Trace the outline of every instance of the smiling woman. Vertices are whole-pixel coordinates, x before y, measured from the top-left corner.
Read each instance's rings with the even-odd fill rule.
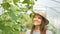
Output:
[[[32,27],[30,34],[33,34],[34,31],[36,31],[40,33],[41,34],[46,34],[46,27],[45,26],[50,22],[44,17],[46,17],[45,13],[44,13],[40,11],[35,11],[35,13],[33,15],[31,12],[30,17],[33,16],[33,20],[34,24]]]

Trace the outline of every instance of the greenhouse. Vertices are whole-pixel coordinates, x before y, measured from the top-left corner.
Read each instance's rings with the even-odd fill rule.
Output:
[[[33,13],[34,15],[35,10],[37,12],[41,12],[45,13],[46,16],[45,17],[49,20],[49,24],[47,25],[46,26],[47,30],[51,31],[53,33],[51,34],[58,34],[60,33],[60,0],[0,0],[0,34],[27,34],[26,31],[32,28],[32,27],[34,23],[31,22],[33,22],[33,18],[36,16],[33,17],[33,15],[31,19],[30,17],[30,14]],[[35,34],[37,33],[35,31],[35,33],[33,32]],[[48,33],[49,34],[50,34],[52,33]],[[46,33],[46,32],[45,31],[45,33]]]

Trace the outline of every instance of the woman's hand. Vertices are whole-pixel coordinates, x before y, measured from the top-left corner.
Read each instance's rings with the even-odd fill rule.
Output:
[[[25,34],[22,32],[20,32],[20,34]]]

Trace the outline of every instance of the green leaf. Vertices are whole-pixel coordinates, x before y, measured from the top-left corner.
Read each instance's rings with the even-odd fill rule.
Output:
[[[17,17],[14,13],[14,10],[10,9],[9,10],[9,14],[16,23],[17,21]]]
[[[30,3],[33,7],[34,4],[34,1],[32,0],[30,2]]]
[[[12,30],[12,28],[7,26],[5,26],[4,30],[5,34],[11,34]]]
[[[13,0],[3,0],[3,3],[10,2]]]
[[[28,9],[32,9],[34,7],[32,6],[28,6]]]
[[[25,3],[29,4],[30,0],[24,0],[23,3],[24,5]]]
[[[0,28],[2,31],[5,26],[1,24],[0,25]]]
[[[16,30],[19,30],[20,26],[19,24],[16,24],[12,27]]]
[[[20,0],[13,0],[14,4],[17,5],[16,3]]]
[[[14,31],[13,34],[19,34],[21,32],[19,31]]]
[[[10,6],[10,4],[8,3],[3,3],[1,4],[4,9],[8,9]]]

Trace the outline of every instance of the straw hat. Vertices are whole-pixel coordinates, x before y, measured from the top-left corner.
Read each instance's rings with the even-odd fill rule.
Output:
[[[36,14],[37,14],[41,16],[45,19],[45,24],[46,26],[49,22],[46,17],[46,13],[42,11],[34,11],[34,13],[30,13],[30,17],[35,15]]]

